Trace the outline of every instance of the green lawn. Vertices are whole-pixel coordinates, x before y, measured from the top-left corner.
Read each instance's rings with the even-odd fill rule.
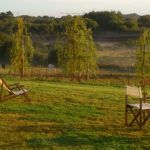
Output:
[[[55,82],[32,80],[23,80],[19,82],[23,83],[30,91],[31,102],[25,102],[23,97],[21,97],[0,103],[0,149],[14,150],[31,149],[38,150],[42,149],[47,150],[109,150],[150,150],[150,123],[147,123],[143,130],[139,131],[136,125],[129,128],[125,127],[124,122],[124,90],[123,86],[117,85],[100,83],[99,85],[92,85]],[[10,83],[15,83],[16,79],[6,79]]]

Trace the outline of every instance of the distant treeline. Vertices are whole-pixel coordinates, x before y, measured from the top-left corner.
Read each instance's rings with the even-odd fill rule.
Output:
[[[71,16],[64,16],[60,18],[51,17],[47,16],[39,16],[37,17],[24,15],[22,16],[21,16],[24,20],[27,27],[29,33],[30,33],[33,40],[33,44],[35,47],[36,51],[33,62],[42,64],[55,63],[55,50],[53,44],[51,44],[45,40],[45,43],[41,41],[41,36],[43,39],[43,37],[48,40],[52,37],[64,31],[65,29],[68,18],[73,17]],[[150,27],[150,15],[138,16],[140,15],[134,14],[124,15],[120,12],[110,11],[96,12],[92,11],[94,12],[87,13],[82,16],[85,20],[86,21],[87,27],[92,29],[93,33],[97,34],[101,31],[105,30],[119,32],[139,32],[141,29]],[[11,47],[12,42],[12,36],[15,31],[16,31],[17,27],[16,18],[11,11],[4,13],[0,13],[0,63],[5,62],[9,62],[9,51]],[[34,40],[35,37],[39,37],[35,39]]]
[[[92,28],[93,31],[100,30],[120,31],[136,31],[142,28],[148,27],[149,29],[150,25],[150,15],[138,16],[140,15],[134,14],[124,15],[120,12],[111,11],[93,12],[95,11],[84,14],[83,16],[85,19],[89,28]],[[60,18],[51,17],[47,16],[39,16],[37,17],[24,15],[22,16],[26,22],[29,32],[39,34],[44,34],[57,33],[63,31],[65,26],[65,22],[67,21],[68,16],[64,16]],[[15,29],[16,24],[16,20],[12,12],[11,11],[4,13],[0,13],[0,31],[3,32],[8,33],[12,33]]]

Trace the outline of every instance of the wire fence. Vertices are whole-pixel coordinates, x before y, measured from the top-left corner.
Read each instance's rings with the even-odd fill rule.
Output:
[[[29,68],[25,70],[24,77],[27,78],[29,77],[34,78],[34,77],[42,79],[40,78],[56,78],[61,80],[62,79],[67,79],[71,78],[71,77],[63,73],[60,69],[55,69],[57,68],[52,69],[41,67],[31,67],[33,68]],[[116,79],[123,78],[127,80],[128,80],[135,77],[135,74],[133,73],[125,72],[127,73],[117,72],[118,73],[112,72],[108,72],[104,70],[101,70],[97,71],[97,72],[96,76],[93,76],[92,79]],[[10,69],[9,68],[5,68],[5,69],[0,68],[0,75],[3,77],[7,76],[18,77],[20,76],[19,72],[10,72]],[[86,75],[82,75],[81,80],[86,80]],[[78,79],[78,77],[75,78]]]

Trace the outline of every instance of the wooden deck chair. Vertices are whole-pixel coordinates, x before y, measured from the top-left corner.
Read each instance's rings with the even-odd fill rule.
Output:
[[[12,84],[8,85],[1,77],[0,80],[0,84],[1,88],[0,95],[0,102],[13,98],[19,96],[24,96],[27,101],[31,101],[30,100],[27,94],[28,92],[28,90],[24,88],[24,86],[19,84],[19,83]],[[5,93],[4,91],[5,89]]]
[[[146,103],[146,97],[143,96],[142,92],[141,87],[130,86],[126,86],[126,90],[125,103],[125,122],[126,126],[132,126],[135,121],[141,130],[142,128],[143,127],[150,116],[150,104],[148,103]],[[139,102],[137,103],[133,103],[131,104],[127,101],[129,101],[129,96],[133,97],[131,98],[137,98],[135,99]],[[129,123],[129,118],[128,118],[131,113],[133,117]]]

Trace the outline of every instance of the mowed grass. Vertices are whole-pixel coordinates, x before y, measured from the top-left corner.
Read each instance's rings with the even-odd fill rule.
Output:
[[[109,84],[101,83],[97,85],[92,85],[67,83],[32,80],[21,80],[20,82],[30,89],[30,94],[31,102],[26,102],[23,97],[15,98],[0,104],[0,149],[14,150],[31,149],[38,150],[42,149],[47,150],[107,150],[150,150],[150,123],[147,123],[143,130],[139,131],[136,125],[129,128],[125,127],[124,122],[124,89],[123,85]],[[12,83],[16,82],[16,79],[7,79],[7,82]]]

